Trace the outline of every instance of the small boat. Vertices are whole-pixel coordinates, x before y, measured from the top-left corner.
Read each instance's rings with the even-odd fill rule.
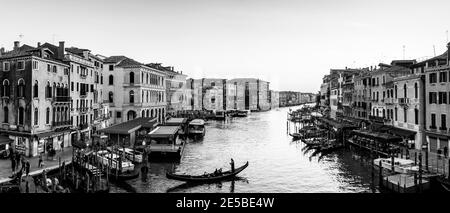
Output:
[[[203,137],[205,134],[205,121],[201,119],[195,119],[191,121],[188,126],[188,134],[192,136],[199,136]]]
[[[394,172],[403,173],[405,174],[417,172],[419,171],[419,166],[415,165],[413,160],[404,159],[398,158],[394,158]],[[392,159],[390,158],[376,158],[378,159],[374,159],[374,164],[375,166],[379,166],[381,160],[381,167],[390,170],[392,170]]]
[[[244,165],[238,168],[237,167],[233,173],[231,170],[223,172],[219,174],[209,173],[211,174],[200,175],[196,176],[188,175],[181,175],[170,173],[166,173],[167,178],[181,181],[192,182],[212,182],[219,181],[234,177],[235,176],[246,168],[247,168],[249,164],[248,160]]]

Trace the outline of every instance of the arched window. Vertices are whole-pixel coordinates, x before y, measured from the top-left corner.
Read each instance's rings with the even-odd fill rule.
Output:
[[[46,124],[49,124],[50,122],[50,109],[48,106],[46,109]]]
[[[413,96],[416,98],[418,98],[418,86],[417,81],[414,86],[415,95]]]
[[[8,80],[6,78],[3,82],[2,91],[1,97],[2,95],[2,97],[5,96],[10,96],[10,84]]]
[[[146,117],[149,117],[149,109],[147,109],[146,112]]]
[[[17,96],[20,97],[24,97],[24,95],[25,83],[23,79],[21,79],[23,78],[19,79],[17,87]]]
[[[114,81],[114,79],[113,75],[110,75],[109,78],[109,85],[113,85]]]
[[[131,110],[129,112],[128,110],[127,116],[127,120],[132,120],[136,118],[136,112]]]
[[[129,76],[130,84],[134,84],[134,72],[130,72]]]
[[[48,80],[45,90],[45,95],[46,93],[45,97],[47,98],[51,98],[51,86],[49,81]]]
[[[39,93],[38,88],[38,81],[36,80],[34,85],[33,88],[33,97],[37,98],[38,96],[38,91]]]
[[[130,103],[134,103],[134,92],[132,89],[129,93],[129,101]]]
[[[397,98],[397,85],[395,85],[394,88],[394,98]]]
[[[8,123],[9,114],[9,110],[8,107],[5,106],[3,110],[4,110],[4,118],[3,123]]]
[[[57,86],[55,82],[53,84],[52,93],[52,97],[56,97],[56,94]]]
[[[404,98],[407,98],[407,86],[405,83],[403,88],[404,92]]]
[[[147,72],[146,77],[146,83],[149,84],[149,74]]]
[[[144,81],[144,73],[142,71],[141,76],[140,83],[143,83]]]
[[[38,108],[35,108],[34,113],[34,125],[38,125]]]
[[[19,111],[18,115],[19,119],[18,118],[19,122],[19,125],[23,125],[24,123],[24,109],[23,107],[19,107]]]
[[[149,91],[146,91],[146,101],[148,104],[149,100]]]
[[[145,110],[142,110],[141,115],[141,117],[145,117]]]
[[[113,103],[114,102],[113,99],[113,93],[111,90],[108,94],[108,97],[109,103]]]

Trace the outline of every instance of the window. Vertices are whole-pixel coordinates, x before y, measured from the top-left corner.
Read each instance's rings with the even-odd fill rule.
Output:
[[[436,116],[433,112],[431,115],[431,124],[430,128],[435,129],[436,127]]]
[[[18,116],[20,118],[18,119],[19,121],[19,125],[23,125],[24,123],[24,109],[23,107],[19,107],[19,112]]]
[[[399,120],[398,119],[398,115],[397,117],[398,113],[398,109],[396,106],[395,111],[395,121]]]
[[[215,82],[211,82],[211,87],[214,87],[215,86]]]
[[[50,64],[47,64],[47,71],[50,72],[51,71],[51,67]]]
[[[53,97],[52,96],[51,93],[51,89],[52,89],[50,85],[50,82],[47,82],[47,85],[45,90],[46,96],[44,97],[49,98]]]
[[[3,71],[9,71],[10,69],[10,63],[8,62],[4,62],[3,65]]]
[[[439,101],[438,99],[439,104],[447,104],[447,92],[440,92],[438,93],[439,95]]]
[[[441,130],[446,130],[447,129],[446,124],[446,114],[441,114]]]
[[[35,83],[33,87],[33,97],[36,98],[38,97],[38,91],[39,93],[38,88],[38,81],[35,81]]]
[[[101,79],[100,80],[102,81],[100,81],[103,86],[103,75],[101,75]]]
[[[109,78],[109,85],[113,85],[114,78],[113,75],[110,75]]]
[[[74,91],[74,82],[71,82],[71,91]]]
[[[79,91],[79,83],[77,81],[77,87],[76,91]]]
[[[447,72],[440,72],[439,75],[439,82],[447,82]]]
[[[404,98],[405,98],[409,97],[407,95],[407,86],[405,83],[403,88],[404,92]]]
[[[419,110],[418,109],[414,109],[415,124],[418,125],[418,116]]]
[[[415,95],[414,96],[417,100],[418,97],[418,86],[417,81],[414,86]]]
[[[17,64],[17,70],[24,70],[25,68],[25,62],[23,61],[18,61]]]
[[[429,104],[436,104],[437,102],[437,93],[435,92],[429,92]]]
[[[435,73],[430,73],[429,76],[429,83],[436,83],[437,81],[437,74]]]
[[[116,111],[116,118],[121,118],[121,111]]]
[[[46,110],[46,124],[49,124],[50,122],[50,108],[47,107]]]
[[[134,103],[134,92],[132,89],[129,93],[129,101],[130,103]]]
[[[394,92],[394,98],[397,98],[397,85],[395,85]]]
[[[38,108],[35,108],[34,113],[34,125],[38,125]]]
[[[407,110],[408,109],[404,108],[404,122],[407,123]]]
[[[130,72],[129,77],[130,84],[134,84],[134,72]]]
[[[109,71],[113,71],[114,69],[114,65],[109,65]]]
[[[215,97],[212,97],[211,99],[211,103],[214,104],[215,102]]]
[[[5,106],[3,109],[4,111],[4,116],[3,123],[8,123],[9,113],[8,107]]]
[[[32,69],[35,70],[39,69],[39,65],[38,61],[33,61],[32,64]]]
[[[110,91],[108,94],[108,97],[109,103],[113,103],[113,92]]]
[[[24,97],[25,84],[23,79],[19,79],[17,87],[17,97],[22,98],[20,97]]]

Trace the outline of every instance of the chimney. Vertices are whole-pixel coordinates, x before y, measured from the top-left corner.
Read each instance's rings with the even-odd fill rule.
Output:
[[[39,41],[37,44],[38,49],[41,45],[41,43]]]
[[[14,50],[17,50],[18,49],[20,45],[20,41],[14,41]]]
[[[64,57],[64,50],[65,50],[64,46],[65,42],[64,41],[60,41],[59,44],[58,51],[57,55],[58,59],[62,60]]]
[[[450,41],[447,45],[447,65],[450,65]]]

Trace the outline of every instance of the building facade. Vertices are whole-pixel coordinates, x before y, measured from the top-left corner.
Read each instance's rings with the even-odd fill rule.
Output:
[[[70,121],[69,66],[64,63],[64,45],[59,45],[56,49],[52,49],[42,46],[38,43],[37,47],[26,45],[20,46],[20,42],[14,42],[14,47],[12,51],[0,53],[0,76],[1,88],[0,86],[1,106],[0,114],[1,122],[1,128],[0,132],[8,134],[13,141],[13,147],[27,156],[35,156],[41,153],[47,152],[51,149],[59,150],[63,146],[71,146],[69,135],[72,130]]]
[[[104,59],[105,74],[106,78],[103,90],[103,95],[104,103],[107,103],[110,111],[111,123],[115,124],[134,119],[138,117],[157,117],[157,122],[162,123],[165,121],[167,104],[166,99],[166,86],[165,73],[159,70],[147,66],[130,58],[123,56],[112,56]]]

